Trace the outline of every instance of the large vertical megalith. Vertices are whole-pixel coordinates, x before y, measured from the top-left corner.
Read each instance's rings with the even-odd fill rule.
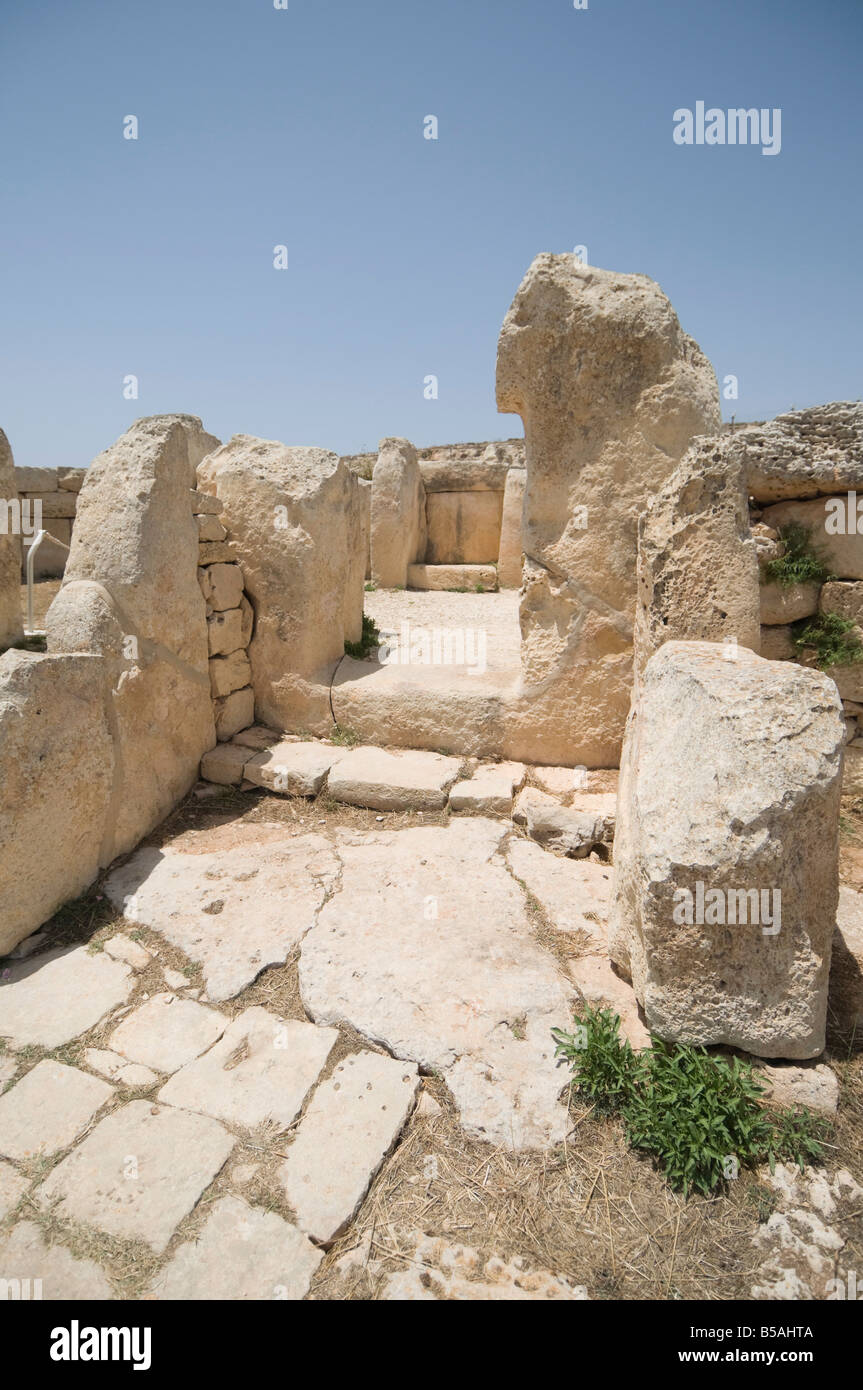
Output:
[[[630,697],[638,517],[679,461],[694,435],[719,428],[719,398],[714,370],[696,344],[681,328],[669,300],[647,276],[610,272],[583,265],[574,256],[542,254],[533,261],[505,319],[498,344],[497,408],[522,415],[525,431],[527,473],[522,528],[525,558],[521,607],[523,691],[508,713],[511,735],[506,753],[544,761],[612,765],[617,762]]]
[[[373,581],[381,588],[405,587],[407,580],[407,570],[410,565],[425,560],[426,542],[425,490],[415,450],[411,442],[401,438],[386,438],[380,441],[378,458],[373,469],[370,524],[371,567]]]
[[[0,651],[23,637],[21,602],[21,570],[20,505],[17,489],[12,451],[5,433],[0,429]]]
[[[823,1050],[831,950],[838,900],[838,817],[844,728],[837,688],[827,674],[761,658],[746,648],[703,642],[667,642],[649,660],[628,722],[619,784],[610,947],[612,959],[631,979],[649,1027],[662,1038],[690,1044],[727,1044],[766,1057],[809,1058]]]
[[[101,655],[107,712],[116,749],[114,785],[102,851],[102,863],[131,848],[170,811],[195,780],[202,755],[215,743],[208,661],[206,609],[198,581],[198,528],[191,509],[196,464],[218,441],[204,432],[198,419],[190,416],[157,416],[138,420],[116,443],[93,460],[81,491],[64,582],[46,618],[50,652],[86,652]]]
[[[357,640],[361,632],[365,570],[359,480],[344,461],[322,448],[298,447],[239,434],[210,456],[199,471],[199,486],[222,499],[222,517],[255,611],[254,635],[249,648],[257,719],[276,728],[324,733],[331,728],[330,685],[337,664],[344,655],[345,640]]]

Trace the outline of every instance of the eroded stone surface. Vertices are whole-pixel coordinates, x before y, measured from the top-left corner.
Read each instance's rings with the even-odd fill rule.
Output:
[[[59,948],[10,967],[0,988],[0,1037],[6,1037],[16,1049],[31,1044],[52,1048],[60,1046],[92,1028],[102,1017],[127,999],[131,991],[133,976],[128,966],[101,953],[90,954],[84,945],[72,948]]]
[[[586,939],[587,948],[602,954],[607,953],[607,924],[611,905],[612,866],[584,860],[573,860],[552,855],[534,842],[512,838],[507,846],[507,857],[513,873],[537,900],[554,927],[564,932],[580,932]]]
[[[161,1101],[223,1119],[229,1124],[251,1128],[266,1122],[274,1122],[284,1130],[294,1121],[310,1088],[314,1084],[339,1034],[333,1029],[321,1028],[295,1020],[283,1020],[261,1007],[251,1007],[238,1016],[211,1050],[175,1074],[158,1094]]]
[[[282,741],[256,754],[247,749],[248,759],[245,770],[247,781],[287,795],[314,796],[319,792],[331,767],[344,753],[336,746],[315,742]]]
[[[27,1180],[17,1172],[11,1164],[0,1160],[0,1222],[17,1205],[29,1185]]]
[[[188,999],[178,998],[174,993],[164,992],[153,996],[121,1022],[109,1039],[110,1047],[131,1061],[161,1073],[172,1073],[197,1057],[214,1043],[223,1033],[229,1021],[226,1016]]]
[[[480,815],[491,814],[511,814],[514,793],[524,780],[525,768],[523,764],[503,762],[478,767],[470,778],[458,781],[450,787],[449,802],[453,810],[468,811]]]
[[[149,1296],[158,1299],[181,1300],[298,1300],[304,1298],[322,1255],[303,1234],[276,1214],[248,1204],[240,1198],[228,1196],[215,1203],[203,1228],[196,1238],[182,1245],[152,1286]]]
[[[379,810],[439,810],[446,804],[447,790],[456,779],[461,765],[460,760],[429,752],[389,752],[375,747],[365,746],[346,752],[330,770],[327,790],[334,800]]]
[[[87,1126],[97,1110],[111,1098],[115,1089],[102,1080],[48,1058],[40,1062],[0,1098],[0,1153],[19,1162],[51,1155],[69,1146]]]
[[[368,1052],[348,1056],[315,1092],[279,1173],[287,1200],[296,1212],[299,1226],[320,1243],[329,1243],[346,1227],[356,1212],[372,1180],[399,1135],[414,1104],[419,1082],[416,1066]]]
[[[344,867],[339,890],[320,913],[318,924],[304,939],[300,963],[300,982],[304,1005],[318,1023],[348,1023],[401,1058],[443,1070],[469,1133],[515,1148],[545,1145],[563,1137],[567,1115],[556,1099],[563,1083],[554,1062],[549,1029],[569,1017],[569,992],[553,958],[533,940],[523,893],[496,852],[505,831],[502,823],[471,817],[447,827],[341,835],[339,851]]]
[[[155,929],[201,964],[208,996],[214,1000],[227,999],[240,992],[267,966],[284,961],[294,945],[312,924],[314,914],[337,877],[338,863],[327,841],[319,835],[289,837],[281,825],[226,826],[224,835],[191,836],[164,849],[141,849],[105,880],[105,892],[126,917]],[[0,991],[0,1030],[2,1026],[2,995]]]
[[[137,1063],[129,1062],[126,1058],[106,1049],[91,1048],[84,1051],[83,1058],[84,1064],[101,1075],[126,1087],[150,1087],[160,1079],[158,1075],[147,1067]]]
[[[494,1254],[485,1262],[476,1249],[469,1246],[448,1244],[444,1239],[427,1236],[417,1231],[413,1238],[413,1249],[406,1265],[388,1278],[382,1296],[387,1301],[585,1301],[588,1297],[585,1287],[575,1285],[568,1279],[545,1270],[532,1270],[521,1256],[517,1256],[508,1262]]]
[[[224,1164],[236,1140],[212,1118],[139,1099],[108,1115],[52,1172],[37,1193],[46,1204],[57,1200],[57,1214],[92,1225],[110,1235],[144,1241],[158,1253],[164,1250],[181,1219],[188,1213]]]
[[[21,1297],[55,1301],[110,1300],[113,1296],[110,1285],[104,1274],[93,1261],[75,1256],[61,1244],[47,1245],[38,1224],[22,1220],[0,1243],[0,1280],[20,1281]],[[40,1281],[38,1295],[35,1281]]]

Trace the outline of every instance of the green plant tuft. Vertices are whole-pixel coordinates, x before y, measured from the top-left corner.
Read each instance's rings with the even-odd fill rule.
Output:
[[[365,660],[381,643],[381,635],[373,618],[364,612],[362,620],[362,635],[358,642],[345,641],[344,650],[346,655],[358,660]]]
[[[779,528],[779,535],[784,547],[784,553],[766,563],[763,573],[763,582],[774,582],[785,588],[800,584],[825,582],[833,577],[825,559],[812,539],[810,529],[798,522],[790,522]]]
[[[710,1054],[703,1048],[668,1043],[654,1037],[650,1048],[636,1054],[619,1035],[620,1018],[609,1010],[586,1007],[573,1034],[554,1028],[555,1055],[567,1061],[573,1072],[573,1087],[591,1101],[599,1113],[618,1113],[623,1120],[628,1142],[636,1150],[650,1154],[671,1186],[687,1195],[694,1190],[709,1196],[739,1170],[768,1161],[772,1169],[777,1160],[794,1161],[803,1169],[806,1163],[821,1160],[828,1124],[805,1110],[771,1110],[760,1104],[765,1090],[749,1064],[739,1058]]]
[[[853,621],[833,612],[827,612],[810,619],[801,620],[792,625],[792,642],[800,654],[806,649],[814,651],[817,668],[825,670],[832,666],[854,664],[863,660],[863,645],[856,633],[856,627]]]
[[[355,730],[335,724],[329,738],[329,743],[345,747],[354,747],[362,742],[361,736]]]

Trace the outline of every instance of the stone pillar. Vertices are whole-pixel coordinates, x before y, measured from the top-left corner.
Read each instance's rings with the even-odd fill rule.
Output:
[[[371,509],[371,559],[372,577],[377,586],[383,588],[404,587],[407,581],[407,570],[410,565],[424,561],[426,542],[425,492],[415,450],[411,442],[401,438],[386,438],[380,441],[378,458],[373,471]]]
[[[23,638],[21,598],[21,548],[20,533],[15,528],[20,525],[20,513],[12,451],[5,433],[0,429],[0,651]]]
[[[523,694],[509,709],[510,738],[505,756],[598,766],[617,764],[630,699],[638,517],[680,460],[694,435],[719,430],[719,393],[713,369],[694,341],[682,331],[670,303],[656,284],[645,276],[615,273],[582,265],[574,256],[542,254],[532,263],[503,324],[498,350],[497,397],[499,411],[520,413],[524,424],[527,469],[522,534],[525,559],[521,607]]]
[[[517,589],[521,586],[523,553],[521,532],[523,499],[526,483],[526,471],[522,468],[509,468],[505,483],[498,564],[498,584],[501,589]]]
[[[249,648],[257,720],[281,730],[325,734],[331,729],[330,686],[336,668],[344,655],[345,640],[358,640],[362,626],[364,566],[359,479],[339,456],[317,447],[295,447],[240,434],[208,457],[198,472],[199,487],[218,496],[224,504],[221,516],[255,610],[255,629]]]

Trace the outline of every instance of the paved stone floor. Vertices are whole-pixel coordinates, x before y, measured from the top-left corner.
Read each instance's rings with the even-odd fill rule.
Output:
[[[384,1264],[361,1216],[376,1177],[397,1150],[409,1148],[447,1095],[459,1134],[495,1154],[550,1154],[572,1128],[549,1030],[568,1023],[576,996],[613,999],[635,1044],[646,1040],[631,991],[610,971],[605,944],[611,869],[599,856],[575,860],[542,849],[505,815],[412,814],[366,812],[363,826],[320,814],[308,799],[293,820],[248,820],[238,814],[143,845],[98,886],[96,901],[117,910],[112,931],[64,945],[47,930],[0,964],[0,1279],[39,1281],[41,1298],[272,1299],[315,1297],[328,1249],[356,1227],[357,1247],[337,1262],[338,1277],[376,1277],[376,1297],[388,1299],[585,1299],[590,1293],[577,1278],[535,1262],[408,1230],[397,1267]],[[844,1194],[842,1174],[827,1192],[793,1191],[796,1225],[764,1228],[765,1287],[780,1286],[783,1250],[809,1232],[820,1270],[840,1239],[825,1222]],[[572,796],[565,772],[542,782]],[[820,1226],[798,1213],[821,1200]]]

